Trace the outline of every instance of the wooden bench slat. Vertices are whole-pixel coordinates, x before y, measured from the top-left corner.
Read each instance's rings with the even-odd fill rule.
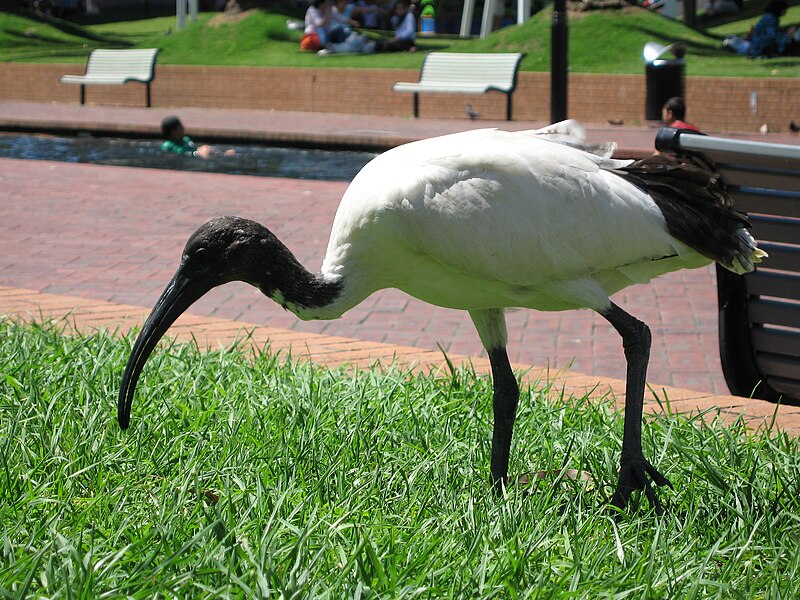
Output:
[[[753,215],[749,215],[749,219],[752,226],[752,234],[758,240],[790,244],[795,244],[800,243],[800,220],[775,216]]]
[[[417,91],[433,93],[453,93],[476,94],[481,94],[494,89],[491,86],[478,84],[447,84],[439,82],[435,85],[407,84],[403,86],[394,87],[396,91],[407,91],[412,92]]]
[[[109,75],[82,76],[74,75],[63,75],[60,80],[63,83],[83,83],[106,84],[122,84],[133,79],[125,75]]]
[[[760,324],[765,324],[796,328],[800,329],[800,304],[775,300],[767,300],[756,298],[748,302],[750,316],[752,322]]]
[[[800,274],[790,273],[775,272],[759,269],[758,271],[748,274],[745,278],[745,282],[748,293],[753,295],[800,300]]]
[[[768,376],[772,376],[800,381],[800,364],[798,361],[772,354],[757,354],[756,358],[756,362],[763,373]]]
[[[765,169],[744,168],[739,165],[717,165],[717,169],[726,185],[743,186],[754,188],[762,188],[778,190],[789,190],[796,184],[797,176],[797,170]]]
[[[752,330],[752,336],[754,347],[757,352],[771,352],[797,358],[800,358],[800,332],[785,330],[781,330],[763,327],[759,327]]]
[[[800,218],[800,192],[771,190],[752,188],[741,188],[732,193],[736,209],[742,212],[755,213],[766,215],[778,215],[789,217]]]
[[[800,247],[759,241],[759,246],[768,253],[769,257],[768,259],[770,268],[788,271],[800,272]]]
[[[793,379],[789,379],[774,377],[768,377],[768,383],[771,388],[785,398],[800,398],[800,381]],[[758,393],[758,388],[755,392]]]

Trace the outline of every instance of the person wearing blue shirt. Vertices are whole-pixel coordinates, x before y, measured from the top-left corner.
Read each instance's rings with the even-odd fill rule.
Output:
[[[394,38],[390,40],[378,45],[376,51],[381,52],[416,51],[415,42],[416,38],[417,24],[414,10],[410,5],[408,0],[397,0],[394,7],[394,14],[391,20],[395,30]]]
[[[764,13],[753,29],[750,37],[749,56],[754,57],[765,57],[797,54],[797,45],[794,39],[796,28],[791,28],[787,31],[783,31],[780,27],[779,20],[787,12],[788,4],[783,0],[774,0],[767,5]]]

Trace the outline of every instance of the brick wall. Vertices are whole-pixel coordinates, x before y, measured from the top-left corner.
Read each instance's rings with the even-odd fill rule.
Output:
[[[394,81],[417,81],[418,71],[403,70],[251,68],[247,67],[203,67],[160,65],[152,87],[152,105],[247,108],[407,116],[412,112],[412,95],[392,92],[391,86]],[[800,80],[781,78],[722,78],[688,77],[685,97],[689,108],[688,119],[707,131],[756,131],[764,122],[775,132],[786,131],[790,120],[800,120]],[[643,75],[615,75],[571,74],[569,78],[569,116],[587,122],[603,122],[615,118],[631,125],[644,123],[645,84]],[[59,76],[68,73],[82,74],[83,65],[0,63],[0,99],[43,102],[78,102],[79,86],[58,83]],[[478,96],[425,94],[420,98],[420,113],[422,117],[465,118],[464,108],[468,102],[486,119],[505,119],[505,95],[491,93]],[[520,73],[513,101],[515,118],[521,120],[549,120],[549,73]],[[130,83],[123,86],[87,86],[87,103],[144,106],[144,85]],[[757,101],[753,111],[750,100],[754,92]]]

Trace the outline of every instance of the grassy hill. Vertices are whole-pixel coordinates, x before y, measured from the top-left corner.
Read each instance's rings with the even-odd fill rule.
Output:
[[[286,29],[286,15],[252,11],[233,19],[217,13],[204,13],[183,32],[175,33],[175,17],[165,17],[83,26],[56,19],[36,19],[27,15],[0,13],[0,61],[29,62],[83,62],[91,49],[99,47],[158,47],[162,49],[159,59],[160,64],[316,67],[419,68],[427,50],[475,51],[519,51],[527,53],[522,70],[547,71],[550,67],[550,10],[544,10],[522,25],[507,27],[483,39],[464,40],[442,37],[418,40],[421,52],[385,55],[320,57],[298,51],[300,33]],[[724,52],[720,42],[727,33],[746,33],[758,15],[700,30],[691,29],[647,10],[627,6],[623,9],[572,14],[569,21],[570,67],[573,72],[596,73],[643,73],[641,52],[645,42],[654,41],[666,44],[680,40],[688,43],[687,74],[697,76],[800,77],[800,58],[751,60]],[[800,22],[800,6],[794,6],[784,18],[784,24]]]

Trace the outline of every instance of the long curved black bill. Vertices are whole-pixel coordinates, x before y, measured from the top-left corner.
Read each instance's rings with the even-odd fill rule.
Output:
[[[118,421],[121,429],[128,429],[132,402],[139,376],[150,354],[168,329],[182,313],[214,286],[202,281],[186,277],[180,267],[162,294],[148,317],[135,343],[121,382],[118,403]]]

